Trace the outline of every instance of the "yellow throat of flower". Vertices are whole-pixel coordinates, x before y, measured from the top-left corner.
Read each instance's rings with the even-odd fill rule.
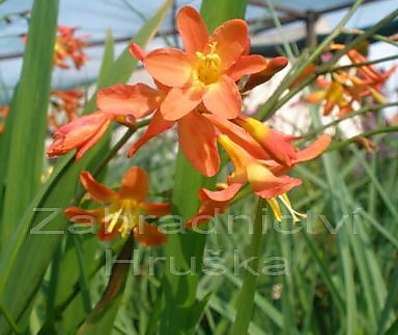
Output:
[[[194,79],[199,80],[203,85],[208,85],[218,81],[221,74],[221,60],[220,56],[216,53],[216,42],[214,42],[209,44],[209,52],[205,53],[201,52],[196,52],[197,63],[196,64],[196,70],[194,73]]]
[[[264,123],[252,118],[246,118],[245,120],[240,122],[241,126],[245,129],[258,141],[262,141],[269,133],[269,128]]]
[[[123,238],[127,238],[130,234],[133,229],[140,224],[142,217],[143,212],[137,201],[130,199],[122,199],[117,201],[110,207],[108,212],[105,218],[106,225],[106,229],[107,233],[112,233],[117,226],[118,230]]]

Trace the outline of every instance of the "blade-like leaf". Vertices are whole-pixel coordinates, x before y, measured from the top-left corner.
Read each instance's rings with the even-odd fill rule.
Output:
[[[70,204],[74,197],[79,173],[90,164],[106,142],[106,138],[97,145],[80,161],[76,164],[72,155],[65,156],[57,163],[52,176],[39,191],[34,200],[24,212],[24,216],[19,223],[17,230],[5,246],[1,256],[0,271],[2,275],[0,279],[0,302],[18,321],[29,311],[29,307],[57,246],[63,236],[63,232],[66,226],[66,222],[61,211]],[[171,4],[171,0],[167,0],[135,36],[135,42],[144,46],[154,34]],[[111,71],[115,79],[123,78],[128,79],[137,64],[131,57],[126,50],[112,66]],[[0,334],[7,333],[8,327],[4,318],[0,316]],[[106,85],[115,83],[108,78]],[[130,57],[130,63],[125,67],[128,57]],[[25,274],[20,276],[21,268]],[[38,233],[40,229],[47,231]],[[27,255],[35,255],[35,257],[27,257]],[[37,232],[32,234],[32,229]],[[93,109],[87,108],[87,112]],[[40,211],[35,211],[38,207]]]
[[[123,293],[130,264],[133,252],[133,240],[129,239],[124,246],[117,259],[112,269],[112,273],[104,293],[102,297],[81,327],[79,328],[78,335],[100,334],[99,333],[109,334],[112,329],[114,320],[118,311],[119,303]]]
[[[33,198],[36,191],[40,185],[40,179],[43,169],[44,143],[47,131],[47,118],[48,100],[50,91],[53,56],[58,10],[58,0],[34,1],[31,20],[29,27],[27,46],[24,55],[21,76],[11,110],[12,118],[11,128],[7,130],[9,138],[7,156],[1,156],[7,163],[4,173],[6,177],[4,203],[1,224],[1,240],[3,245],[8,241],[24,210]]]

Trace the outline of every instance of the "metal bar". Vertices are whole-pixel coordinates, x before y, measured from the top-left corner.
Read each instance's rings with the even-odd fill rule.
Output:
[[[273,5],[273,7],[278,11],[288,15],[289,16],[297,18],[304,18],[305,16],[305,12],[302,12],[297,10],[283,5],[277,4]],[[249,4],[254,6],[266,8],[269,8],[269,6],[261,0],[249,0]]]

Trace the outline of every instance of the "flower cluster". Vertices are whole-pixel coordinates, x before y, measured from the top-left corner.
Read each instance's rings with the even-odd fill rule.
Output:
[[[146,52],[134,42],[129,49],[131,54],[142,63],[153,79],[156,86],[151,87],[141,83],[133,85],[117,85],[101,90],[97,95],[97,112],[77,119],[57,130],[54,141],[47,151],[50,156],[58,156],[77,148],[77,160],[99,140],[111,123],[115,121],[131,127],[136,119],[151,116],[149,125],[144,133],[129,149],[129,156],[133,155],[149,140],[176,125],[180,148],[195,169],[205,176],[215,176],[220,168],[219,143],[227,153],[235,169],[222,186],[216,191],[203,189],[199,191],[202,204],[197,216],[188,222],[190,226],[203,221],[198,217],[204,214],[212,217],[217,211],[225,210],[244,185],[249,184],[255,194],[267,200],[274,212],[277,219],[281,219],[280,202],[284,204],[297,220],[300,214],[293,210],[286,193],[294,187],[301,184],[301,180],[289,177],[286,173],[299,163],[315,158],[329,146],[330,138],[325,134],[305,149],[297,149],[293,143],[297,138],[280,133],[261,122],[242,113],[242,97],[247,91],[269,79],[288,64],[285,57],[267,59],[259,55],[249,55],[250,45],[248,27],[245,21],[238,19],[229,20],[209,34],[203,19],[193,7],[186,6],[179,11],[176,18],[177,28],[184,45],[184,50],[173,48],[162,48]],[[119,214],[113,214],[110,226],[117,225]],[[123,211],[120,206],[112,205],[112,213]]]
[[[87,45],[86,36],[80,37],[75,36],[77,28],[61,25],[57,26],[57,33],[54,48],[54,52],[53,61],[54,65],[62,69],[69,69],[70,67],[69,60],[73,63],[74,67],[79,70],[87,61],[87,56],[84,51],[84,49]],[[26,43],[28,38],[28,34],[24,34],[22,38],[23,42]]]
[[[352,65],[324,76],[318,77],[316,83],[319,89],[305,97],[306,102],[314,104],[319,104],[324,102],[323,109],[324,116],[331,114],[333,110],[337,109],[337,116],[342,117],[352,112],[355,108],[355,103],[360,104],[363,98],[369,98],[378,103],[385,103],[385,97],[382,95],[381,90],[385,82],[396,69],[392,68],[388,71],[384,73],[380,72],[371,65],[359,65],[368,61],[368,59],[356,50],[351,48],[346,54]],[[334,44],[331,49],[338,50],[344,49],[344,45]]]

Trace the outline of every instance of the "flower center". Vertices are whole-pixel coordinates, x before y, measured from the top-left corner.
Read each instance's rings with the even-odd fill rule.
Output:
[[[212,84],[218,80],[221,74],[221,60],[220,56],[216,53],[216,42],[208,44],[210,49],[208,53],[196,52],[197,61],[195,74],[194,76],[201,82],[206,85]]]
[[[137,201],[129,199],[123,199],[112,205],[109,210],[109,214],[105,217],[106,227],[107,232],[112,233],[116,227],[123,238],[127,238],[131,232],[132,229],[137,226],[140,222],[141,216],[143,213]]]

